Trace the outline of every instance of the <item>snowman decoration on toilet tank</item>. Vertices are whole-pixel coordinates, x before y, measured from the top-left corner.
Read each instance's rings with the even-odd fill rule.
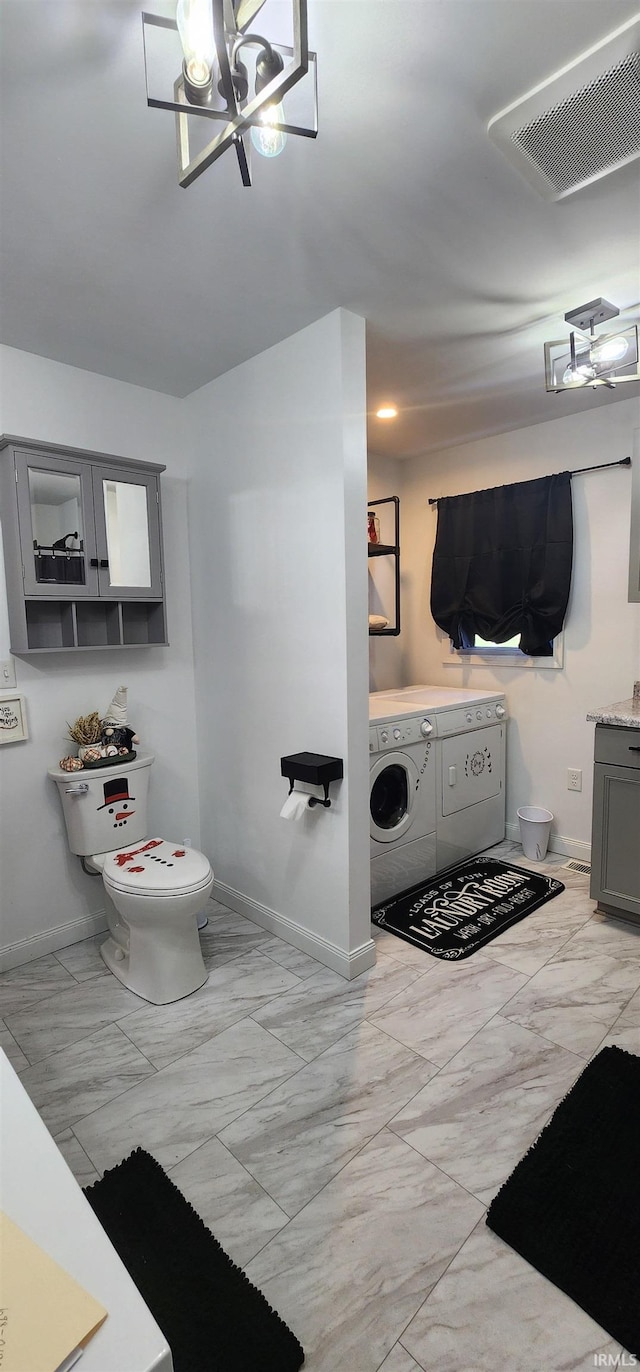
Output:
[[[113,829],[122,829],[126,827],[128,820],[132,818],[135,813],[135,797],[129,795],[129,783],[126,777],[105,780],[103,788],[104,803],[97,807],[99,813],[104,810]]]

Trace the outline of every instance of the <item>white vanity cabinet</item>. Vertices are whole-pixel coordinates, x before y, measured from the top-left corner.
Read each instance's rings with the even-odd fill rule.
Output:
[[[70,649],[157,645],[166,643],[160,492],[161,464],[143,463],[4,435],[0,440],[0,494],[12,653],[19,654]]]

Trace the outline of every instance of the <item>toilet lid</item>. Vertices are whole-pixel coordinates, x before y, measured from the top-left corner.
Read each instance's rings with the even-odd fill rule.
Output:
[[[178,891],[186,893],[206,885],[212,874],[209,861],[202,852],[159,838],[153,838],[107,854],[102,872],[104,881],[118,890],[155,895],[170,894]]]

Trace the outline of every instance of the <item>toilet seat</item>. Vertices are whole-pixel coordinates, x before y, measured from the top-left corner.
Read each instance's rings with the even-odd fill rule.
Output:
[[[211,879],[211,866],[205,855],[196,850],[157,837],[138,842],[131,847],[116,850],[104,855],[98,855],[105,884],[114,890],[133,895],[138,894],[157,898],[194,893],[206,887]]]
[[[175,897],[181,895],[186,896],[196,894],[200,890],[204,890],[208,887],[210,880],[210,875],[198,883],[186,886],[176,880],[174,884],[165,886],[163,890],[156,887],[136,885],[113,881],[109,878],[104,878],[104,884],[111,890],[124,894],[146,896],[161,901],[165,898]]]

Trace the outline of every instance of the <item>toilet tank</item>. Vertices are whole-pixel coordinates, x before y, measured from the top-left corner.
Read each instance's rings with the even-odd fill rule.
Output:
[[[154,760],[154,755],[139,756],[122,766],[116,763],[102,768],[87,768],[72,773],[57,769],[49,769],[49,776],[56,782],[62,805],[70,850],[75,854],[86,856],[123,848],[147,836],[147,800],[150,767]]]

